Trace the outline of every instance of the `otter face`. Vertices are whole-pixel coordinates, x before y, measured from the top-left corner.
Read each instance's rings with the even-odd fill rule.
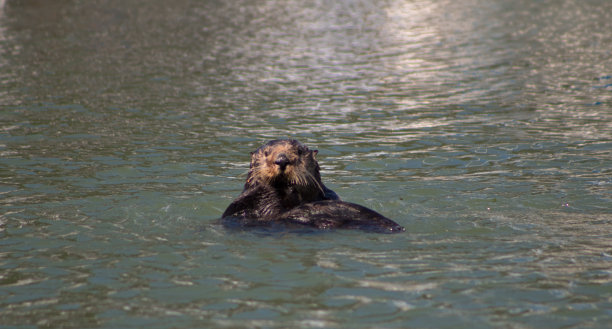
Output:
[[[247,179],[247,186],[254,186],[258,184],[268,184],[278,187],[303,187],[317,191],[322,191],[320,180],[319,167],[315,157],[318,152],[317,150],[311,150],[306,146],[295,140],[273,140],[262,146],[252,153],[249,173]]]

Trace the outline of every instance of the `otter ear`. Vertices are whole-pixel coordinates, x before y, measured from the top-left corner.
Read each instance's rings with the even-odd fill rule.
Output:
[[[318,155],[318,150],[312,150],[313,157],[316,157],[317,153]]]
[[[250,152],[251,158],[250,164],[250,168],[253,168],[255,161],[255,152]]]

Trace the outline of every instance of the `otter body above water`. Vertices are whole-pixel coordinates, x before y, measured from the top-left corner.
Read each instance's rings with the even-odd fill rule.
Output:
[[[222,220],[226,223],[238,223],[244,226],[263,226],[273,224],[284,224],[314,227],[319,229],[348,228],[384,232],[399,232],[405,230],[400,225],[372,210],[356,204],[341,201],[337,194],[322,183],[320,176],[320,168],[315,157],[318,151],[310,149],[296,140],[273,140],[262,146],[252,153],[250,166],[243,192],[228,207],[222,215]]]

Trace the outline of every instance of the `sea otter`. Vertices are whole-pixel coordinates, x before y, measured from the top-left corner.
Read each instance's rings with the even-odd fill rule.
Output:
[[[365,207],[342,201],[335,192],[326,187],[321,181],[320,168],[316,160],[317,150],[312,150],[296,140],[272,140],[251,153],[250,167],[242,193],[227,207],[222,216],[224,222],[238,222],[246,226],[257,226],[275,223],[308,226],[321,229],[338,228],[356,228],[376,231],[393,232],[404,231],[402,227],[391,220]]]
[[[230,216],[264,220],[275,219],[282,213],[303,203],[324,200],[339,200],[338,194],[327,188],[321,181],[319,165],[315,158],[318,151],[310,149],[296,140],[272,140],[251,153],[250,167],[243,191],[237,199],[228,206],[222,217]]]

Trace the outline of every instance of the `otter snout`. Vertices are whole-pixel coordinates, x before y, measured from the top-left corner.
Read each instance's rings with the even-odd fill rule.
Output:
[[[281,171],[284,171],[286,167],[290,162],[290,161],[287,156],[283,153],[279,154],[274,162],[274,163],[280,167]]]

